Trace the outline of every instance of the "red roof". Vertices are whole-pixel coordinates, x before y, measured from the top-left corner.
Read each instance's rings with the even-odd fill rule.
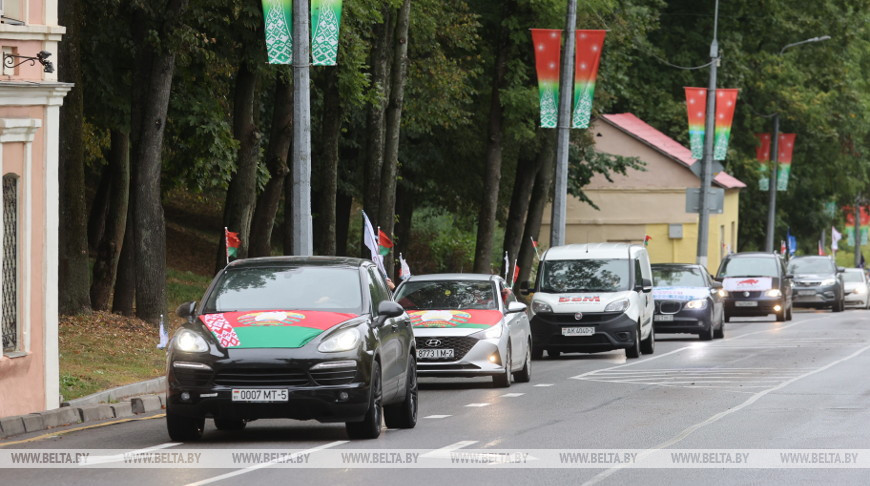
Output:
[[[691,151],[676,141],[646,123],[631,113],[601,115],[599,118],[605,121],[649,146],[654,149],[680,163],[686,167],[690,167],[699,161],[691,157]],[[720,172],[714,179],[715,184],[725,188],[742,188],[747,186],[734,177],[724,172]]]

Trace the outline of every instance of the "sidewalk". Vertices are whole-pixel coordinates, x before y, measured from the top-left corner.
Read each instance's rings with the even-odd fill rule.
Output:
[[[0,417],[0,439],[51,429],[56,427],[116,418],[124,418],[165,409],[165,376],[154,379],[117,387],[63,403],[60,408],[18,416]]]

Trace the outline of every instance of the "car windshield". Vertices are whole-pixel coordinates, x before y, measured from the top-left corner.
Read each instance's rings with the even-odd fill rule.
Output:
[[[254,267],[229,269],[222,276],[209,297],[204,308],[205,313],[259,310],[312,310],[362,314],[362,295],[359,269],[321,266],[298,266],[296,267]]]
[[[450,281],[442,280],[440,281],[409,281],[402,285],[395,296],[395,300],[407,310],[444,310],[467,309],[498,309],[494,285],[489,281]]]
[[[799,258],[791,261],[788,266],[790,274],[828,274],[835,273],[836,270],[831,260],[826,258]]]
[[[744,277],[755,276],[778,277],[777,271],[779,263],[775,257],[735,257],[727,260],[720,269],[719,273],[719,277]]]
[[[863,271],[851,271],[847,270],[843,275],[844,282],[863,282],[864,280]]]
[[[547,261],[542,267],[542,273],[540,291],[551,293],[580,292],[608,292],[629,290],[629,263],[627,259],[612,259],[606,260],[590,259],[583,260]]]
[[[706,287],[707,284],[700,271],[695,268],[658,268],[654,266],[652,269],[655,287]]]

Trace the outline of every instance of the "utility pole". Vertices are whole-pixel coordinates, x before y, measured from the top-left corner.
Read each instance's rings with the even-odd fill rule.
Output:
[[[573,85],[576,19],[576,0],[569,0],[566,23],[566,32],[565,47],[561,64],[559,109],[557,127],[557,147],[554,183],[555,181],[554,199],[552,207],[550,245],[551,247],[565,244],[568,161],[571,123],[571,104],[573,97]]]
[[[707,263],[708,240],[709,234],[709,195],[712,179],[713,151],[715,131],[715,120],[717,73],[719,57],[717,34],[718,26],[718,0],[715,3],[713,38],[710,47],[710,55],[711,59],[709,81],[707,96],[707,102],[705,126],[705,136],[701,172],[701,182],[699,208],[697,263],[706,267]]]
[[[769,197],[769,206],[767,222],[767,235],[765,249],[766,252],[774,252],[775,216],[776,198],[777,192],[778,164],[779,146],[778,148],[779,128],[779,113],[773,115],[773,127],[771,147],[770,164]]]
[[[293,111],[292,184],[292,249],[294,255],[309,256],[313,254],[313,244],[311,202],[311,151],[309,49],[310,38],[309,33],[309,1],[294,1],[293,6],[293,71],[294,93]]]

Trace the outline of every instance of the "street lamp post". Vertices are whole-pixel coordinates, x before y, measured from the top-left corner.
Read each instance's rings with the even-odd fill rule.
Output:
[[[699,197],[699,216],[697,246],[697,263],[706,267],[709,236],[709,192],[712,181],[713,154],[715,123],[717,72],[719,57],[717,34],[718,26],[718,0],[716,0],[715,6],[713,38],[710,47],[710,55],[711,59],[707,100],[705,127],[705,136],[701,169],[701,185]]]
[[[571,122],[571,103],[573,95],[573,83],[576,18],[576,0],[569,0],[566,22],[566,34],[564,54],[561,65],[560,94],[557,128],[557,147],[554,182],[554,199],[552,207],[551,221],[550,247],[565,245],[567,193],[568,162]]]
[[[779,149],[778,145],[779,127],[779,113],[773,115],[773,127],[770,162],[769,201],[765,250],[768,252],[774,252],[775,215],[776,209],[776,202],[778,161]],[[788,44],[781,49],[779,53],[781,55],[789,48],[804,44],[829,40],[831,36],[825,35],[804,40],[796,43]]]

